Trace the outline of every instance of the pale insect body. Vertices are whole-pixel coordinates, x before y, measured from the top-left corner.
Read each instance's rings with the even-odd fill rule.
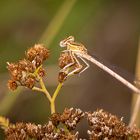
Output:
[[[69,67],[71,67],[75,62],[77,65],[77,67],[72,71],[68,74],[68,76],[72,75],[76,73],[79,73],[80,74],[86,70],[89,66],[89,65],[81,56],[77,55],[77,53],[86,54],[87,54],[87,50],[84,45],[80,43],[74,42],[74,38],[73,36],[69,36],[69,37],[61,41],[60,44],[61,47],[67,47],[67,50],[62,51],[65,52],[69,52],[70,55],[72,60],[72,63],[71,63],[64,67],[62,71]],[[87,66],[83,69],[82,69],[83,67],[78,60],[77,57],[81,59],[86,65]]]
[[[65,66],[62,70],[62,71],[66,71],[66,69],[70,67],[75,63],[77,64],[77,66],[74,70],[69,73],[68,72],[68,76],[72,75],[76,73],[80,73],[79,74],[83,72],[88,68],[89,68],[89,64],[85,61],[85,59],[88,60],[96,65],[103,70],[108,73],[112,76],[118,80],[126,86],[132,90],[136,93],[139,93],[140,95],[140,89],[139,89],[122,77],[106,66],[91,56],[87,53],[87,50],[83,44],[77,43],[74,41],[74,37],[73,36],[69,36],[69,37],[61,41],[60,44],[61,47],[66,47],[67,49],[62,52],[69,52],[69,56],[70,55],[73,62]],[[86,65],[86,66],[83,70],[82,67],[83,67],[78,60],[77,57],[81,59]]]
[[[69,36],[69,37],[61,41],[60,44],[61,47],[67,47],[67,50],[75,52],[86,53],[87,55],[87,50],[85,46],[83,44],[75,42],[74,39],[74,37],[73,36]]]

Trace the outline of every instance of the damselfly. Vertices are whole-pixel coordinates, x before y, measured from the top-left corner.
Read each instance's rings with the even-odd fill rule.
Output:
[[[66,50],[62,51],[65,52],[69,52],[70,55],[73,61],[69,64],[64,67],[63,70],[64,70],[71,66],[76,62],[78,64],[76,68],[68,74],[68,76],[73,74],[80,71],[79,70],[80,69],[82,68],[80,63],[78,59],[77,58],[81,59],[81,61],[83,61],[86,65],[86,67],[85,68],[81,70],[80,73],[84,72],[88,67],[89,69],[89,65],[87,61],[86,60],[90,61],[91,62],[96,65],[103,70],[108,73],[112,76],[118,80],[126,86],[136,93],[139,93],[140,95],[140,89],[139,89],[131,83],[121,76],[105,65],[101,62],[96,59],[90,55],[89,54],[86,48],[83,44],[75,42],[75,40],[73,36],[69,36],[69,37],[61,41],[60,44],[61,47],[66,47]]]

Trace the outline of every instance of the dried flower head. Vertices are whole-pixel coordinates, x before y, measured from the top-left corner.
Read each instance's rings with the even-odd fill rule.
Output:
[[[26,55],[27,59],[33,63],[35,63],[33,64],[37,67],[40,66],[43,62],[43,61],[47,59],[49,55],[49,50],[45,48],[46,47],[42,44],[36,44],[35,46],[29,49],[26,53]]]
[[[12,80],[8,80],[8,83],[7,84],[9,89],[14,90],[16,90],[18,86],[19,85],[15,82],[17,81]]]
[[[58,80],[61,84],[62,83],[67,79],[67,75],[69,75],[65,72],[59,72],[58,76]]]
[[[41,67],[38,71],[38,75],[41,77],[43,77],[47,74],[46,73],[45,69]]]
[[[56,130],[54,126],[50,120],[49,123],[44,125],[37,125],[30,123],[16,123],[15,125],[11,124],[8,129],[5,130],[6,140],[27,140],[27,138],[35,139],[40,140],[78,140],[78,135],[77,131],[76,133],[71,133],[66,131],[62,128],[60,128],[58,132]]]
[[[140,138],[140,129],[136,128],[136,126],[130,127],[128,126],[127,128],[126,135],[128,139],[130,139],[139,140]]]
[[[33,73],[34,72],[36,68],[32,63],[32,62],[29,61],[25,59],[21,60],[17,63],[18,65],[19,70],[24,71],[29,73]]]
[[[92,112],[88,112],[86,113],[88,122],[91,128],[91,130],[88,130],[88,134],[91,140],[98,139],[113,139],[115,140],[120,139],[124,139],[125,137],[126,127],[124,123],[123,124],[122,119],[120,119],[115,116],[110,114],[111,113],[106,112],[101,109],[102,110],[96,110],[98,111],[91,113]]]
[[[36,77],[35,77],[31,75],[27,76],[27,78],[25,80],[24,84],[21,86],[24,86],[31,89],[35,86],[35,82],[37,82]]]
[[[45,76],[45,69],[42,68],[42,62],[48,58],[48,49],[44,48],[44,46],[39,44],[38,44],[28,50],[26,54],[27,58],[28,59],[24,59],[20,60],[16,63],[11,63],[7,62],[8,66],[7,67],[9,71],[11,76],[11,80],[8,81],[8,85],[9,89],[13,90],[17,89],[18,86],[23,86],[27,87],[31,89],[35,86],[36,82],[38,82],[38,77],[39,76],[41,77]],[[36,75],[38,74],[38,76]]]
[[[81,111],[83,110],[71,108],[70,109],[66,108],[65,109],[61,116],[61,122],[64,123],[69,130],[74,130],[75,129],[77,125],[84,116],[84,112]]]
[[[59,113],[53,113],[50,118],[50,122],[51,121],[53,125],[57,127],[61,121],[61,114]]]
[[[24,59],[22,60],[21,60],[17,63],[8,63],[8,66],[7,67],[9,71],[11,76],[11,80],[8,81],[8,85],[9,89],[13,90],[17,89],[18,86],[24,86],[30,88],[32,88],[34,86],[36,79],[35,75],[34,77],[33,74],[33,73],[35,70],[31,62],[25,59]]]
[[[5,130],[6,140],[26,140],[28,138],[27,134],[25,130],[26,130],[26,125],[23,123],[18,123],[14,125],[12,124],[10,125],[8,129]]]
[[[72,58],[69,52],[62,52],[59,58],[59,66],[61,70],[60,71],[58,77],[58,81],[61,83],[65,81],[66,80],[68,76],[75,74],[77,74],[81,71],[82,67],[82,65],[77,64],[77,62],[75,58],[73,56]],[[73,73],[73,74],[69,74],[69,73]]]
[[[58,62],[59,62],[59,66],[61,69],[65,67],[67,65],[73,62],[71,57],[69,53],[67,52],[62,52],[60,55]]]
[[[111,114],[102,110],[98,110],[94,112],[88,112],[84,113],[79,109],[74,109],[72,108],[68,109],[66,108],[62,114],[56,113],[52,114],[52,115],[48,124],[41,125],[37,125],[32,123],[22,123],[10,124],[8,120],[2,117],[0,119],[1,120],[0,124],[3,128],[4,125],[5,136],[6,134],[6,140],[26,140],[27,138],[41,140],[83,140],[78,138],[79,133],[73,131],[76,127],[78,122],[84,117],[86,117],[88,121],[89,125],[91,129],[87,131],[89,136],[89,140],[103,140],[101,139],[108,140],[130,140],[128,139],[139,140],[140,138],[140,129],[133,127],[126,126],[122,121],[122,120]],[[64,125],[59,125],[59,123],[63,123],[67,128],[66,130],[63,126]]]

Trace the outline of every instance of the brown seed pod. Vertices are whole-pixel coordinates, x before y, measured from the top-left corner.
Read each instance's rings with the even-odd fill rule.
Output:
[[[36,77],[28,76],[25,82],[25,86],[31,89],[34,87],[36,81],[35,78]]]
[[[61,84],[62,83],[66,80],[67,76],[68,75],[64,72],[59,72],[58,76],[58,80]]]
[[[59,61],[59,66],[61,69],[65,67],[67,65],[73,62],[71,57],[68,52],[62,52],[59,58],[58,63]]]
[[[40,77],[44,77],[46,74],[46,72],[44,68],[40,68],[38,72],[38,74]]]
[[[43,62],[43,61],[47,59],[49,55],[49,50],[42,44],[35,44],[37,45],[33,45],[35,46],[31,48],[26,52],[26,55],[27,59],[33,63],[35,63],[33,64],[37,67],[40,66]]]
[[[79,109],[69,108],[71,109],[66,108],[65,109],[61,116],[61,122],[65,124],[68,130],[69,128],[70,132],[71,130],[75,130],[77,125],[81,120],[84,116],[85,115],[83,111]]]
[[[51,121],[53,125],[57,127],[59,124],[61,120],[61,114],[57,113],[53,113],[50,118],[50,122]]]
[[[16,82],[17,81],[12,80],[8,80],[8,84],[7,82],[8,86],[8,88],[12,90],[16,90],[18,86]]]
[[[91,140],[92,139],[103,139],[107,138],[109,139],[114,138],[115,140],[120,139],[125,139],[126,135],[125,135],[127,128],[126,130],[126,126],[122,121],[122,119],[120,119],[114,115],[111,114],[101,109],[99,110],[98,110],[94,112],[87,112],[86,114],[89,125],[91,128],[91,130],[88,130],[88,134]]]

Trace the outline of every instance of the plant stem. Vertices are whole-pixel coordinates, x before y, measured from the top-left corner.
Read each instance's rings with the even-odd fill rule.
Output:
[[[39,78],[39,82],[42,89],[42,90],[50,102],[51,103],[52,98],[51,97],[45,86],[44,82],[43,82],[42,78]]]
[[[55,106],[55,102],[53,101],[50,102],[51,110],[51,114],[55,113],[56,111]]]
[[[136,124],[138,128],[139,126],[140,128],[140,118],[139,120],[140,116],[140,95],[138,95],[134,94],[132,98],[132,108],[131,112],[130,125],[132,125]],[[140,80],[140,38],[139,36],[138,49],[137,59],[136,66],[136,70],[135,75],[136,79]],[[138,80],[138,87],[140,87],[139,82]]]
[[[140,124],[136,124],[137,118],[139,114],[140,104],[140,95],[139,95],[136,100],[135,106],[134,106],[132,114],[129,125],[132,126],[135,124],[138,125]]]
[[[42,89],[37,87],[33,87],[32,90],[37,91],[43,92],[43,90]]]
[[[51,104],[51,109],[52,113],[51,111],[52,114],[55,113],[55,101],[58,94],[63,85],[63,83],[59,83],[52,97]]]
[[[59,83],[53,95],[52,99],[54,102],[59,92],[63,85],[63,83]]]
[[[32,88],[32,90],[43,92],[45,94],[49,101],[50,102],[51,114],[55,113],[56,109],[55,108],[55,101],[58,94],[60,90],[63,85],[63,83],[59,83],[52,97],[50,95],[46,88],[42,79],[42,77],[41,79],[38,75],[39,79],[39,80],[41,88],[35,87]]]

